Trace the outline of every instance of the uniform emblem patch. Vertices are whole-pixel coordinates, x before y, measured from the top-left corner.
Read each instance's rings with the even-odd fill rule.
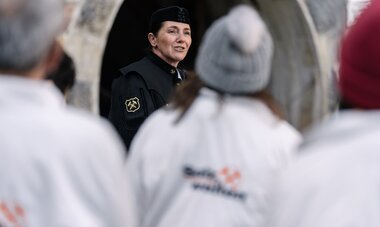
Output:
[[[127,112],[135,112],[140,109],[140,105],[139,100],[137,97],[133,97],[135,98],[127,99],[125,102]]]

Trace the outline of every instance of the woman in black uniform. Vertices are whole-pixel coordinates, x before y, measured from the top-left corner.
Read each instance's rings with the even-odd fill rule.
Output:
[[[153,13],[150,20],[148,39],[151,46],[151,52],[142,59],[119,70],[122,75],[113,81],[112,88],[111,108],[109,115],[110,120],[117,130],[122,138],[128,149],[134,136],[145,119],[154,111],[166,104],[176,85],[185,78],[184,70],[177,68],[179,62],[183,60],[186,56],[192,41],[189,14],[185,8],[175,6],[159,9]]]

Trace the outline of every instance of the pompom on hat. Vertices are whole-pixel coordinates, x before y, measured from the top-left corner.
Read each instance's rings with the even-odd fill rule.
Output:
[[[372,2],[363,10],[347,33],[342,42],[341,49],[341,53],[339,79],[339,87],[342,101],[350,106],[365,109],[380,109],[380,0],[372,0]]]
[[[197,73],[202,81],[208,86],[220,91],[233,94],[250,93],[254,93],[264,89],[269,82],[273,51],[273,42],[265,24],[254,8],[248,5],[239,5],[231,9],[227,15],[220,18],[213,23],[207,31],[200,46],[196,60],[195,66]]]
[[[161,23],[167,21],[171,21],[189,24],[190,26],[190,21],[189,12],[185,8],[177,6],[172,6],[168,7],[159,9],[152,14],[150,19],[149,26],[149,32],[153,32],[153,30],[157,27],[159,27]]]

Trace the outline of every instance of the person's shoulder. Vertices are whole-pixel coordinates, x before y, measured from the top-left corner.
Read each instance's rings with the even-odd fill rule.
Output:
[[[175,128],[179,125],[175,123],[178,116],[178,112],[174,109],[168,107],[164,107],[157,110],[152,113],[143,123],[137,133],[134,139],[134,143],[141,144],[136,147],[142,147],[141,143],[146,145],[147,143],[152,144],[161,144],[163,137],[168,138],[174,138],[176,135],[177,137]],[[165,134],[161,133],[165,130]]]
[[[174,125],[177,115],[178,117],[178,112],[174,109],[168,106],[164,106],[164,107],[157,110],[152,113],[146,120],[143,124],[141,130],[144,130],[144,128],[149,128],[150,132],[152,130],[162,130],[163,127],[171,127],[171,125]]]
[[[124,74],[122,73],[120,74],[114,79],[112,84],[113,90],[115,90],[119,87],[120,88],[125,92],[125,87],[127,86],[131,86],[135,87],[138,84],[145,85],[146,83],[146,81],[142,75],[136,71],[129,71]]]
[[[281,135],[288,135],[297,140],[301,141],[302,136],[300,132],[292,125],[287,121],[285,120],[278,120],[277,128],[277,132]]]
[[[65,109],[61,114],[63,116],[74,122],[79,121],[84,124],[93,125],[99,127],[104,127],[104,125],[106,121],[99,116],[87,110],[83,109],[82,109],[68,105]]]
[[[142,64],[144,64],[144,62],[148,60],[146,59],[148,58],[144,57],[127,65],[119,69],[120,74],[123,75],[128,75],[132,72],[133,73],[137,73],[136,71],[138,67]]]
[[[93,113],[73,107],[67,107],[62,113],[57,116],[57,119],[61,119],[63,129],[67,130],[67,134],[71,131],[71,135],[75,134],[79,138],[85,140],[90,139],[94,139],[92,142],[96,144],[105,142],[108,143],[118,143],[117,139],[118,137],[116,133],[113,128],[107,120]]]
[[[30,117],[28,117],[28,122],[25,123],[25,127],[32,128],[38,128],[38,134],[31,136],[35,143],[40,143],[51,151],[47,154],[43,153],[43,155],[50,156],[60,156],[63,158],[77,157],[86,158],[107,158],[114,157],[111,159],[120,158],[125,154],[125,149],[120,139],[110,123],[103,119],[99,116],[88,111],[78,109],[74,107],[66,106],[56,108],[46,108],[43,110],[33,110],[35,113]],[[27,138],[27,132],[23,133],[19,136]]]
[[[144,64],[144,61],[146,61],[146,57],[144,57],[127,65],[119,69],[118,70],[118,74],[113,81],[114,84],[116,85],[124,82],[128,82],[129,83],[134,81],[137,82],[141,82],[145,81],[144,76],[138,71],[140,71],[139,68],[141,68],[141,64]]]

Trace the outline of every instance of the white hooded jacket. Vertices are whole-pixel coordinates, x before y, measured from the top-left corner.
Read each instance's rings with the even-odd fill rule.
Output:
[[[272,213],[268,218],[271,222],[271,227],[373,227],[380,226],[380,154],[379,150],[380,144],[380,111],[348,111],[338,115],[312,131],[305,139],[305,143],[301,146],[300,155],[296,160],[282,175],[277,185],[273,203],[271,207]]]
[[[252,98],[227,96],[222,102],[214,91],[203,88],[191,107],[181,120],[176,124],[179,112],[170,108],[158,110],[143,125],[132,144],[130,156],[128,161],[131,178],[138,207],[139,223],[141,227],[165,227],[169,226],[184,227],[205,227],[216,226],[220,227],[257,226],[262,224],[267,205],[268,191],[279,168],[291,158],[293,149],[300,141],[300,134],[287,123],[278,119],[271,112],[262,102]]]
[[[134,216],[126,177],[124,150],[120,141],[110,125],[94,116],[65,106],[63,97],[53,85],[45,81],[35,81],[15,76],[0,75],[0,82],[0,226],[9,227],[121,227],[134,227]]]

